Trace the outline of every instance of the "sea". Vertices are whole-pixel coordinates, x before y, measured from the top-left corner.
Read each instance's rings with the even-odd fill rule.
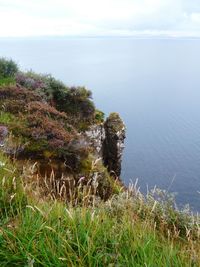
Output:
[[[124,120],[127,129],[124,154],[123,158],[121,178],[126,185],[136,182],[142,192],[146,193],[156,186],[170,193],[174,193],[178,207],[182,208],[189,203],[193,211],[200,211],[200,39],[166,38],[101,37],[53,37],[49,38],[42,37],[38,38],[0,38],[0,57],[11,58],[17,62],[22,70],[32,70],[40,73],[51,74],[69,86],[84,86],[93,92],[93,98],[97,108],[103,110],[107,116],[111,112],[118,112]]]

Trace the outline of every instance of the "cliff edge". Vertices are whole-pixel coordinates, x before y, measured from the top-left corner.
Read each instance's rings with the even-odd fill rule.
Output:
[[[72,176],[77,183],[83,176],[86,183],[95,179],[99,180],[98,185],[99,195],[103,198],[107,198],[112,191],[112,186],[119,177],[121,172],[121,162],[125,136],[125,126],[118,113],[111,113],[105,121],[103,111],[97,110],[92,100],[92,93],[84,87],[68,87],[50,75],[37,74],[33,72],[21,72],[13,60],[0,59],[0,149],[5,153],[23,164],[29,160],[29,163],[37,162],[37,173],[42,177],[50,175],[53,170],[57,180],[64,176]]]

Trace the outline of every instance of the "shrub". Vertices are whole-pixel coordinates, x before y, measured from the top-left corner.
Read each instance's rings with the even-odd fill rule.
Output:
[[[18,71],[18,67],[16,63],[12,60],[9,60],[5,58],[0,58],[0,79],[5,78],[12,77],[16,76],[15,75]]]
[[[37,79],[28,73],[26,74],[22,72],[18,72],[20,73],[17,73],[16,78],[16,82],[22,86],[23,86],[29,89],[33,90],[45,87],[45,85],[41,78],[39,77],[37,77]]]
[[[97,109],[95,111],[95,122],[98,123],[103,123],[104,122],[105,114],[101,111]]]
[[[84,130],[94,121],[95,115],[95,108],[94,104],[91,99],[92,96],[90,91],[83,87],[73,87],[69,88],[64,89],[66,90],[60,91],[55,91],[54,94],[54,100],[56,107],[59,111],[63,111],[70,115],[72,120],[72,121],[76,127],[80,130]]]
[[[31,71],[25,73],[21,72],[17,73],[16,78],[16,83],[26,88],[35,92],[51,105],[55,107],[59,111],[64,112],[70,115],[71,119],[71,124],[73,124],[81,130],[87,129],[88,125],[90,125],[93,121],[97,120],[98,122],[103,119],[103,113],[99,112],[95,114],[95,108],[94,104],[91,99],[92,95],[91,91],[86,89],[85,87],[73,87],[69,88],[60,81],[56,79],[50,75],[37,74]]]
[[[50,117],[57,120],[67,120],[67,116],[63,111],[62,113],[57,110],[53,107],[49,105],[46,103],[41,102],[37,101],[32,101],[27,105],[27,109],[30,114],[35,113],[33,112],[38,112],[43,115],[46,116]]]
[[[28,89],[36,91],[46,100],[51,102],[53,99],[54,94],[56,94],[61,97],[62,97],[62,92],[66,87],[61,81],[57,80],[50,75],[48,74],[38,74],[32,71],[30,71],[25,73],[21,72],[17,73],[16,78],[16,82],[20,85],[25,87]]]
[[[0,88],[0,101],[3,101],[3,105],[6,99],[21,100],[25,101],[27,103],[31,101],[40,101],[42,100],[41,96],[39,96],[36,92],[30,91],[24,88],[20,88],[16,86],[9,86]]]

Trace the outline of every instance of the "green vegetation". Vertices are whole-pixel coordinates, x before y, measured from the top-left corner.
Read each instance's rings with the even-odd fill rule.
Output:
[[[96,123],[100,123],[104,122],[105,116],[105,114],[101,111],[96,109],[95,114],[95,121]]]
[[[81,161],[87,158],[91,149],[86,142],[81,145],[79,145],[81,139],[83,139],[83,131],[93,124],[103,120],[103,113],[98,111],[99,116],[96,116],[97,112],[92,101],[92,96],[90,91],[83,87],[68,87],[58,80],[49,75],[38,74],[31,71],[27,72],[23,72],[19,71],[17,65],[11,60],[7,60],[3,58],[0,62],[0,123],[4,126],[8,128],[8,132],[12,134],[12,140],[6,145],[10,145],[6,150],[17,157],[41,159],[41,158],[67,160],[70,166],[76,172],[80,171],[81,165]],[[16,151],[16,148],[19,144],[19,139],[22,143]]]
[[[123,123],[118,113],[113,112],[113,113],[110,114],[106,121],[106,127],[109,128],[109,131],[115,133],[116,133],[124,127]]]
[[[3,124],[8,124],[6,125],[10,124],[10,123],[15,121],[15,117],[10,113],[2,111],[0,111],[0,123]]]
[[[16,83],[14,78],[10,77],[6,78],[0,78],[0,86],[10,85],[14,85]]]
[[[64,112],[70,115],[70,120],[79,130],[83,130],[93,123],[95,119],[95,107],[92,101],[92,93],[84,87],[68,87],[64,85],[61,81],[57,80],[50,75],[37,74],[31,71],[25,73],[21,72],[17,73],[16,78],[16,83],[30,90],[35,91],[39,95],[46,101],[51,105],[52,105],[59,111]]]
[[[11,78],[15,76],[15,75],[18,71],[18,67],[16,63],[12,60],[8,60],[5,58],[0,58],[0,79],[7,78]]]
[[[166,195],[161,191],[156,190],[145,199],[134,186],[125,192],[123,190],[105,202],[101,201],[87,188],[79,184],[79,193],[82,197],[80,202],[76,204],[75,195],[71,193],[71,197],[66,204],[60,200],[52,200],[52,188],[44,194],[39,181],[36,182],[32,171],[34,167],[27,169],[22,176],[18,176],[14,167],[5,156],[1,155],[0,180],[1,187],[0,192],[1,215],[0,236],[0,266],[99,266],[181,266],[199,266],[200,259],[199,224],[198,218],[192,217],[185,212],[178,212],[173,209],[171,199],[165,199]],[[163,199],[162,203],[154,199],[159,196]]]
[[[23,208],[26,202],[26,198],[24,192],[22,188],[22,182],[19,177],[16,169],[14,165],[1,153],[0,154],[0,225],[1,225],[12,217],[13,217],[19,213]]]

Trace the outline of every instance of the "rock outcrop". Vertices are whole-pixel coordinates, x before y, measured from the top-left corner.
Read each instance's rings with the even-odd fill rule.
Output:
[[[93,147],[94,152],[93,153],[98,157],[103,157],[103,143],[105,139],[106,138],[105,133],[104,123],[102,123],[97,125],[93,125],[84,133],[86,134],[86,138],[88,141],[90,146]]]
[[[104,164],[108,169],[109,172],[112,173],[118,177],[120,176],[121,172],[121,168],[122,156],[124,147],[125,131],[125,126],[122,120],[119,115],[119,114],[115,113],[111,113],[110,115],[105,122],[104,126],[105,130],[105,135],[106,137],[103,143],[103,160]]]
[[[108,117],[105,122],[99,125],[95,125],[91,126],[89,130],[85,132],[88,139],[89,144],[93,147],[95,155],[102,158],[104,166],[108,169],[109,172],[115,176],[119,177],[121,173],[121,165],[124,146],[125,134],[125,126],[122,120],[119,115],[120,114],[115,113],[111,113],[109,117]]]

